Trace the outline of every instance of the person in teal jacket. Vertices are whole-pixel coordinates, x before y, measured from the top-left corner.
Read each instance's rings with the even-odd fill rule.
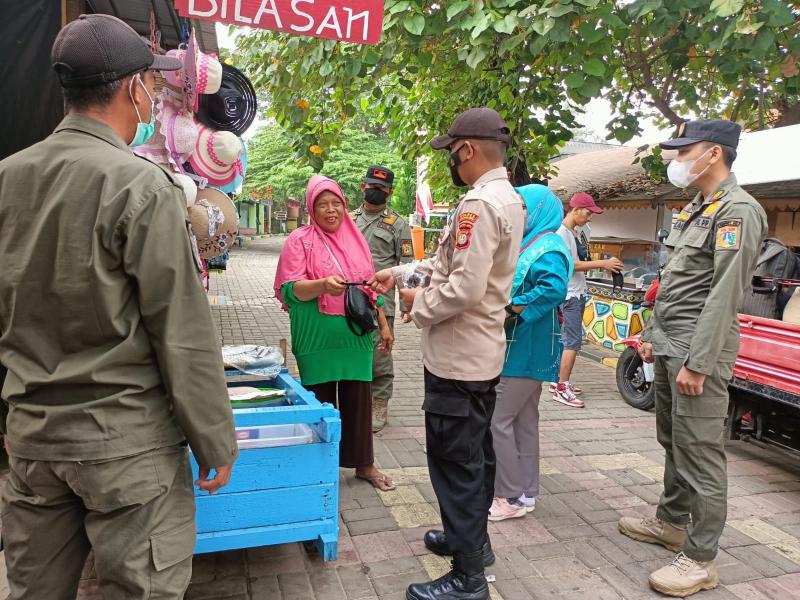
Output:
[[[496,457],[495,496],[488,519],[495,521],[522,516],[533,510],[539,490],[539,456],[538,405],[543,381],[550,381],[558,375],[561,351],[558,307],[566,297],[568,281],[574,267],[568,247],[556,233],[564,215],[561,201],[545,186],[533,184],[517,188],[527,207],[526,222],[520,256],[513,283],[506,327],[507,341],[506,358],[497,391],[497,400],[492,422],[493,441]]]

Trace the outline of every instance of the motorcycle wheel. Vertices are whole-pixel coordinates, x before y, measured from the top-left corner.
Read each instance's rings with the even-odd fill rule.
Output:
[[[629,347],[624,350],[619,359],[616,369],[616,379],[618,390],[626,402],[632,407],[643,410],[651,410],[655,404],[655,391],[652,383],[646,382],[642,366],[643,362],[634,348]]]

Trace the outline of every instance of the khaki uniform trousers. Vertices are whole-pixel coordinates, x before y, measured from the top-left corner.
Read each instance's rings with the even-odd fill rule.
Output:
[[[89,550],[93,549],[100,596],[105,600],[182,600],[190,581],[195,535],[195,508],[191,473],[186,446],[172,446],[124,458],[101,461],[71,462],[34,461],[10,457],[10,475],[5,486],[2,509],[3,536],[10,591],[9,600],[75,600],[79,581]]]
[[[657,356],[655,363],[655,395],[657,438],[666,451],[664,477],[664,490],[656,513],[659,519],[678,525],[688,525],[688,537],[683,551],[689,558],[699,561],[714,560],[718,550],[718,543],[724,527],[727,513],[727,466],[724,448],[724,422],[728,406],[728,386],[733,370],[733,363],[719,363],[714,372],[705,378],[703,395],[695,397],[681,395],[675,383],[678,373],[685,362],[682,358]]]
[[[375,343],[375,347],[373,355],[373,368],[372,397],[375,399],[389,401],[393,394],[394,371],[392,353],[383,353],[379,349],[382,342],[380,331],[376,330],[374,334]],[[394,334],[394,322],[395,318],[391,316],[386,317],[390,329]]]

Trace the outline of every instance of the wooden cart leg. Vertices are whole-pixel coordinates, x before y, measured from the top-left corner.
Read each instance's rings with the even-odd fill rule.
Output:
[[[337,535],[328,533],[322,533],[315,542],[318,551],[324,561],[333,561],[338,559],[338,539]]]

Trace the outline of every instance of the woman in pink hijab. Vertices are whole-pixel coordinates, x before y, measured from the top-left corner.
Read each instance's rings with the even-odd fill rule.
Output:
[[[372,431],[371,385],[374,344],[372,334],[359,336],[352,332],[345,317],[345,282],[368,281],[374,273],[371,255],[365,239],[347,213],[347,205],[340,186],[332,179],[315,174],[309,181],[306,193],[306,207],[312,223],[294,231],[288,238],[280,256],[274,287],[276,295],[290,315],[292,347],[304,387],[315,393],[318,399],[339,407],[342,424],[342,439],[340,447],[340,467],[356,469],[356,477],[368,481],[377,488],[384,491],[395,489],[394,483],[374,466]],[[369,296],[377,310],[382,340],[380,351],[390,352],[393,342],[392,334],[381,309],[382,299],[367,288],[362,288]]]

